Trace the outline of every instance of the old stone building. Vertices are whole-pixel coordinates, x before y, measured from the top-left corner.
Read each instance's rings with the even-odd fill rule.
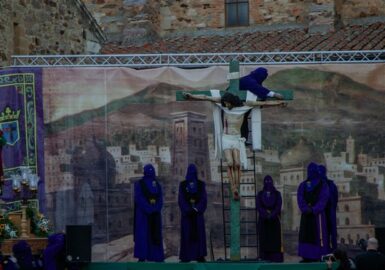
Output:
[[[172,158],[173,174],[176,179],[182,179],[185,177],[186,169],[189,164],[193,163],[197,165],[199,170],[197,175],[201,179],[211,179],[209,165],[204,163],[208,154],[206,116],[204,115],[192,112],[182,112],[173,114],[173,127],[174,144],[172,150]]]
[[[235,52],[341,50],[380,50],[385,48],[385,2],[381,0],[212,0],[93,0],[18,0],[12,1],[0,0],[0,66],[11,65],[11,55],[36,54],[85,54],[101,52],[107,54],[134,53]]]
[[[82,1],[78,0],[15,0],[11,1],[7,0],[0,0],[0,66],[6,66],[11,64],[11,55],[22,55],[35,54],[39,55],[56,54],[75,54],[98,53],[101,46],[105,39],[105,35],[92,16]]]
[[[366,30],[365,35],[370,38],[363,45],[367,45],[371,39],[379,38],[364,49],[370,49],[383,40],[384,36],[377,34],[385,32],[381,29],[385,20],[385,3],[381,0],[370,0],[366,1],[354,0],[252,0],[180,0],[174,1],[160,0],[83,0],[87,5],[108,36],[109,42],[103,49],[103,53],[183,52],[207,52],[255,51],[322,50],[360,49],[336,42],[325,48],[315,46],[324,41],[331,41],[339,37],[346,39],[355,45],[360,42],[352,41],[359,37],[359,33]],[[294,47],[305,42],[302,47]],[[247,44],[254,42],[254,46]]]
[[[274,1],[252,0],[185,0],[171,1],[143,0],[139,1],[129,0],[83,0],[87,5],[108,34],[111,41],[125,41],[128,33],[140,34],[146,32],[150,35],[155,33],[161,35],[176,32],[183,32],[201,29],[219,29],[243,26],[251,27],[264,25],[281,25],[294,24],[291,26],[308,26],[311,30],[322,31],[333,29],[336,24],[349,24],[355,19],[366,17],[385,16],[385,3],[380,0],[371,0],[367,1],[353,0],[346,1],[338,0],[278,0]]]

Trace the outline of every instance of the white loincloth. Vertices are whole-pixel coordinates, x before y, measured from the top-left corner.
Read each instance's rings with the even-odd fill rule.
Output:
[[[247,156],[245,144],[246,139],[241,137],[238,135],[236,135],[222,134],[222,149],[223,151],[227,149],[235,149],[239,150],[240,154],[240,162],[244,168],[247,168]]]

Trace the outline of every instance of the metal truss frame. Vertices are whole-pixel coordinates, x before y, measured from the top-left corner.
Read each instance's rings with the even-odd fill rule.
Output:
[[[310,64],[333,63],[366,63],[385,62],[385,50],[373,50],[371,51],[326,51],[304,52],[271,52],[249,53],[189,53],[167,54],[141,54],[85,55],[28,55],[12,56],[12,66],[17,67],[120,67],[147,68],[164,66],[187,67],[202,67],[222,65],[226,65],[232,60],[237,60],[242,65],[271,64]]]

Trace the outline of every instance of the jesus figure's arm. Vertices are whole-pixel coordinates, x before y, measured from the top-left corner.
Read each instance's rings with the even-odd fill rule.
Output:
[[[221,102],[221,98],[219,97],[215,97],[203,95],[195,95],[188,93],[184,92],[183,95],[186,100],[194,100],[209,101],[217,103],[219,103]]]

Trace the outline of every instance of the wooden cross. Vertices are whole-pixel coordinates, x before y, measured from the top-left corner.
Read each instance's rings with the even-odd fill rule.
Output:
[[[230,206],[230,221],[231,219],[230,228],[230,260],[235,261],[239,261],[241,257],[240,250],[240,200],[231,199]],[[241,100],[246,101],[247,91],[239,91],[239,61],[231,61],[229,65],[229,87],[225,90],[231,93],[238,96]],[[279,91],[274,91],[281,94],[284,98],[284,100],[293,100],[293,92],[289,90],[283,90]],[[211,92],[208,90],[206,91],[189,91],[188,93],[195,95],[202,95],[211,96]],[[179,90],[176,94],[176,101],[186,101],[183,93],[187,93]],[[222,97],[225,91],[220,91]],[[261,106],[263,106],[263,102],[261,102]],[[269,102],[267,100],[266,104]]]
[[[232,79],[230,75],[229,83],[229,87],[225,90],[227,91],[238,96],[241,100],[245,101],[246,97],[247,91],[239,90],[239,79],[235,75]],[[283,95],[285,101],[286,100],[293,100],[293,91],[289,90],[274,90],[274,91]],[[230,74],[240,73],[239,72],[239,62],[237,61],[231,61],[229,64],[229,68]],[[210,90],[197,90],[195,91],[188,91],[188,93],[190,93],[196,95],[204,95],[211,96],[211,94]],[[183,95],[187,91],[177,91],[176,94],[176,101],[186,101],[186,100]],[[220,91],[221,95],[222,95],[226,92],[224,91]]]

